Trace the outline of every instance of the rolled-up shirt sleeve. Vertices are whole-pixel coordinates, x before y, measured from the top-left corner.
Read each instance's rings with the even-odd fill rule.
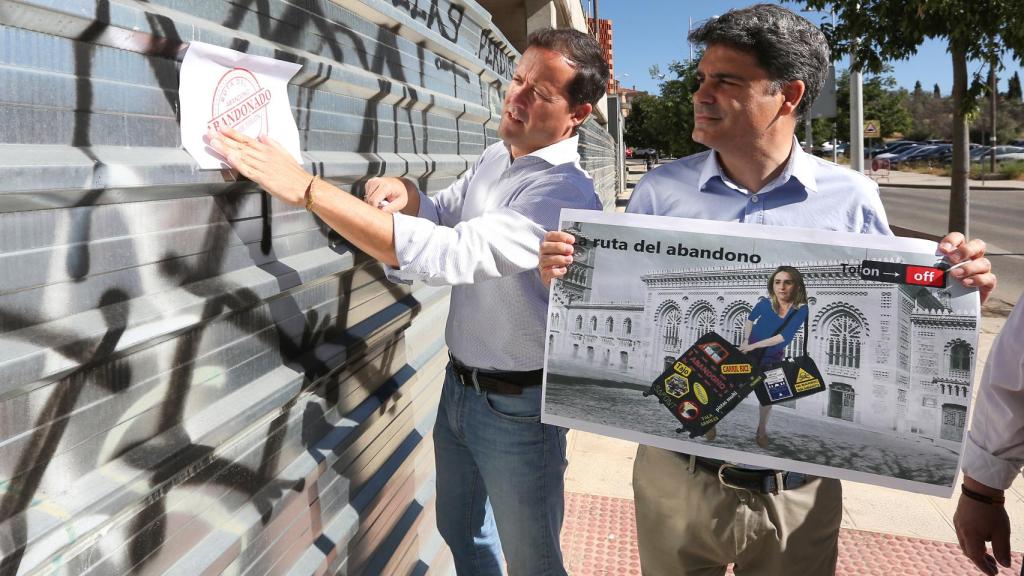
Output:
[[[1024,467],[1024,307],[1018,303],[994,344],[983,374],[965,447],[963,471],[974,479],[992,488],[1007,489]]]
[[[407,280],[419,280],[431,285],[453,285],[474,283],[537,269],[540,242],[546,230],[556,228],[560,209],[565,207],[600,209],[600,201],[593,192],[580,189],[571,180],[551,179],[526,187],[507,206],[490,210],[479,216],[449,227],[436,224],[424,218],[415,218],[400,214],[394,214],[394,232],[396,255],[401,269],[389,271],[389,276]]]

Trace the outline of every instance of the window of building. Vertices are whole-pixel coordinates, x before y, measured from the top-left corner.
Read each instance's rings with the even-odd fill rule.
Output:
[[[689,339],[692,343],[709,332],[713,331],[715,327],[715,315],[712,309],[708,306],[701,306],[693,311],[688,324],[689,328]]]
[[[861,344],[862,326],[859,320],[848,312],[841,312],[830,322],[828,330],[828,344],[827,349],[828,363],[833,366],[849,368],[859,368],[861,357]]]
[[[678,309],[671,308],[664,313],[661,324],[661,330],[665,348],[677,349],[679,345],[679,329],[682,321],[682,317]]]
[[[613,332],[614,328],[614,321],[612,317],[607,317],[605,325],[606,327],[606,331],[610,334]]]
[[[743,339],[744,327],[750,313],[751,309],[745,306],[739,306],[730,311],[725,322],[725,326],[727,333],[727,337],[731,343],[737,346],[744,344]]]
[[[591,317],[590,326],[592,332],[596,332],[598,320],[597,320],[596,316]]]
[[[632,323],[630,318],[626,318],[623,323],[624,329],[626,335],[631,335],[632,327]]]
[[[583,319],[581,315],[576,316],[575,325],[576,330],[581,330],[582,328]]]
[[[785,350],[785,356],[790,357],[797,357],[803,354],[804,346],[804,328],[802,324]]]
[[[949,367],[951,371],[967,371],[970,369],[971,357],[971,348],[966,342],[958,342],[951,347],[950,352],[950,360]]]

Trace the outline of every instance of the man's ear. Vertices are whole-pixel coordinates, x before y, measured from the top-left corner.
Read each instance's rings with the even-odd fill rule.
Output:
[[[572,116],[574,124],[574,128],[578,128],[587,118],[591,113],[594,107],[589,103],[586,103],[575,106]]]
[[[784,83],[781,91],[784,98],[781,111],[783,114],[794,115],[806,92],[806,87],[803,81],[799,80],[795,80]]]

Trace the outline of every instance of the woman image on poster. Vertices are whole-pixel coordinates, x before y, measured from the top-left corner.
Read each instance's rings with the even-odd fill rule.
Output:
[[[804,323],[808,315],[807,300],[807,292],[802,274],[795,267],[783,265],[778,267],[769,278],[767,284],[768,298],[761,298],[751,312],[744,326],[744,344],[739,347],[740,351],[758,356],[762,371],[768,370],[781,363],[784,358],[786,348]],[[769,440],[766,431],[767,423],[771,410],[770,406],[760,406],[758,423],[755,439],[759,447],[766,448]]]

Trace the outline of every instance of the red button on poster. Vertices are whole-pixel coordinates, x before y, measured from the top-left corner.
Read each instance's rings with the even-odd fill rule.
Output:
[[[943,287],[945,284],[944,271],[938,268],[907,265],[905,280],[906,284],[935,287]]]

